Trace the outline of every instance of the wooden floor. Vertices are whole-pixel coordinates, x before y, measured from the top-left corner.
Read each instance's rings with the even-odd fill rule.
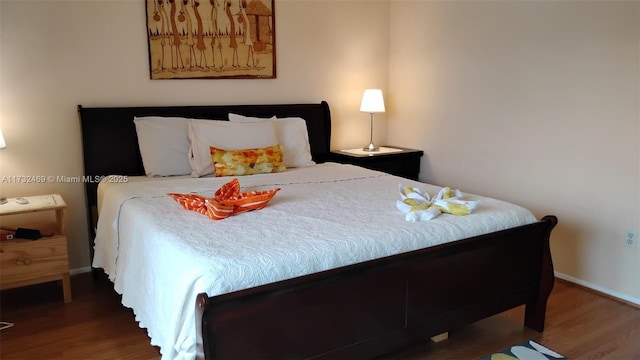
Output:
[[[15,323],[13,327],[0,331],[0,358],[5,360],[48,359],[160,359],[159,350],[151,345],[144,329],[138,327],[132,312],[120,305],[120,297],[113,291],[111,283],[103,277],[94,278],[88,273],[72,277],[73,302],[64,305],[60,283],[51,283],[3,291],[0,295],[0,321]],[[532,339],[572,359],[640,359],[640,309],[599,295],[571,284],[557,280],[548,305],[546,330],[542,334],[523,327],[523,307],[450,331],[448,340],[438,343],[428,342],[384,358],[393,359],[475,359],[527,339]]]

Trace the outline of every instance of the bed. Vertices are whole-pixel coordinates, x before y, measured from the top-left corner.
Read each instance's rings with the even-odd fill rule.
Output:
[[[370,358],[396,351],[456,328],[521,305],[526,304],[524,326],[543,332],[547,299],[555,282],[548,238],[558,219],[548,215],[537,221],[528,210],[502,201],[469,194],[482,205],[468,216],[443,215],[431,221],[408,223],[394,205],[399,185],[414,186],[432,194],[438,187],[352,166],[332,163],[330,151],[331,119],[327,102],[312,104],[127,107],[96,108],[78,106],[82,130],[85,176],[87,209],[91,220],[90,231],[92,264],[106,270],[125,306],[132,307],[141,327],[147,328],[152,344],[160,346],[163,358]],[[266,208],[216,222],[181,208],[165,194],[169,192],[196,193],[208,196],[229,178],[176,176],[160,179],[146,177],[133,117],[153,116],[225,120],[230,113],[251,117],[299,117],[306,121],[311,156],[316,165],[275,173],[238,177],[243,187],[261,190],[277,187],[281,189]],[[94,237],[116,239],[108,245],[95,245]],[[116,224],[110,233],[103,224]]]

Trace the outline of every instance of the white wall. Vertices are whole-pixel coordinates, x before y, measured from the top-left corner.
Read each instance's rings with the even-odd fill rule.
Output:
[[[552,251],[556,270],[562,276],[640,304],[640,248],[629,249],[624,246],[625,230],[640,227],[640,89],[640,41],[639,2],[507,1],[399,1],[391,1],[391,41],[390,51],[388,135],[389,142],[424,149],[421,179],[435,184],[455,186],[464,191],[497,197],[526,206],[540,216],[553,213],[560,219],[552,237]]]
[[[255,80],[149,80],[145,6],[141,0],[47,1],[4,1],[0,3],[0,125],[8,145],[0,154],[0,176],[35,175],[77,176],[83,174],[79,122],[76,111],[76,105],[92,106],[284,103],[329,101],[334,120],[333,146],[338,148],[362,145],[368,140],[368,115],[358,112],[363,89],[370,87],[387,87],[389,19],[387,2],[368,2],[365,7],[359,2],[329,1],[276,1],[277,79]],[[89,267],[84,191],[82,184],[24,184],[0,183],[0,193],[10,197],[53,193],[61,193],[68,205],[66,224],[69,239],[70,265],[73,269]]]
[[[561,222],[552,235],[552,247],[556,270],[574,280],[635,302],[640,302],[640,249],[629,250],[622,245],[626,228],[640,228],[639,2],[457,1],[377,1],[277,0],[276,15],[278,79],[268,80],[149,80],[144,5],[140,0],[24,1],[0,0],[0,123],[9,147],[0,152],[0,175],[82,175],[81,147],[76,105],[94,106],[311,102],[329,100],[334,121],[332,148],[358,147],[368,142],[368,116],[358,111],[363,88],[376,87],[384,89],[388,112],[376,116],[376,143],[388,143],[424,149],[421,180],[512,201],[531,208],[537,215],[556,214]],[[72,269],[89,266],[83,186],[79,184],[0,184],[0,195],[19,196],[59,192],[70,204],[66,221],[69,237]]]

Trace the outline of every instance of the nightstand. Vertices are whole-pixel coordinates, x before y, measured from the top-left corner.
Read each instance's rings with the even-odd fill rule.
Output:
[[[30,213],[51,211],[55,213],[55,219],[47,223],[36,225],[27,225],[23,228],[40,230],[42,237],[36,240],[31,240],[16,238],[0,242],[0,290],[54,281],[62,281],[64,302],[68,303],[72,300],[69,274],[67,240],[64,231],[63,220],[64,210],[67,205],[59,194],[47,195],[8,199],[7,203],[0,205],[0,216],[10,216]],[[27,199],[27,203],[21,204],[19,199]]]
[[[394,146],[381,146],[379,152],[367,152],[360,149],[349,149],[332,151],[330,161],[347,164],[351,164],[364,167],[369,169],[376,170],[411,179],[417,180],[420,172],[420,159],[425,153],[421,150],[412,149]]]

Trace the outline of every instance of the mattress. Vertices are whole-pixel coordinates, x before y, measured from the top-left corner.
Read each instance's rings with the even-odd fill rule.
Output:
[[[163,359],[191,359],[202,356],[201,349],[196,338],[195,302],[198,292],[213,296],[325,270],[401,253],[535,222],[537,218],[529,211],[519,206],[495,199],[465,193],[465,200],[480,200],[480,204],[470,215],[460,216],[444,214],[430,221],[408,222],[394,204],[400,197],[398,185],[418,187],[423,193],[436,194],[441,188],[350,165],[326,163],[305,168],[289,169],[283,173],[254,175],[239,178],[243,191],[281,188],[266,208],[215,221],[198,213],[184,209],[166,193],[193,193],[210,196],[230,178],[171,178],[99,184],[100,204],[93,266],[103,268],[113,282],[115,290],[122,295],[122,304],[133,309],[140,326],[146,328],[152,344],[160,347]]]

